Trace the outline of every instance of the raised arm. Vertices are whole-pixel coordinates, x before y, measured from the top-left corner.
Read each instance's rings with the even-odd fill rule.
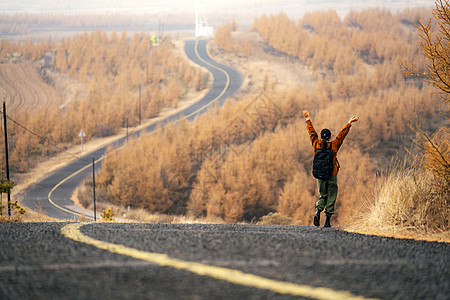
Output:
[[[352,116],[348,122],[350,124],[354,122],[356,122],[360,119],[359,118],[358,116]]]
[[[342,144],[344,140],[350,129],[351,125],[353,122],[357,122],[359,119],[360,118],[356,116],[352,116],[349,120],[347,124],[343,127],[336,137],[334,141],[336,144],[336,149],[338,150]]]
[[[311,119],[310,118],[308,111],[304,110],[303,113],[303,115],[306,119],[307,120]]]
[[[310,121],[310,116],[308,112],[305,109],[303,112],[303,116],[305,117],[307,126],[307,129],[310,136],[311,142],[314,148],[315,146],[316,148],[315,143],[319,142],[318,141],[318,135],[314,128],[314,127],[311,120]]]

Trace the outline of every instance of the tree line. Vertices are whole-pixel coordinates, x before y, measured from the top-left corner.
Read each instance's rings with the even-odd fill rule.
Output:
[[[359,70],[362,62],[371,65],[398,63],[399,58],[410,57],[418,61],[417,65],[424,66],[424,59],[417,44],[419,40],[414,27],[418,20],[419,13],[427,20],[431,15],[431,10],[421,9],[410,9],[394,14],[390,11],[373,8],[367,10],[350,12],[342,21],[335,11],[328,11],[308,13],[298,21],[292,20],[285,14],[263,16],[255,19],[252,28],[257,31],[268,44],[274,48],[291,56],[296,57],[303,61],[314,70],[325,68],[338,75],[350,75]]]
[[[217,29],[214,35],[214,40],[218,47],[226,51],[231,52],[241,53],[247,56],[253,54],[252,46],[249,40],[245,38],[242,43],[235,41],[234,36],[233,38],[233,33],[238,31],[238,27],[235,19],[233,22],[226,24],[221,27],[217,28]]]
[[[95,30],[99,28],[106,30],[113,31],[119,29],[148,30],[152,29],[156,31],[158,29],[164,30],[164,26],[169,30],[173,28],[189,28],[192,18],[191,14],[182,14],[170,20],[170,24],[164,24],[164,22],[159,14],[144,13],[140,14],[112,12],[110,13],[84,14],[80,13],[74,14],[44,13],[34,13],[25,12],[21,13],[0,13],[0,36],[7,37],[12,39],[16,36],[22,36],[25,38],[30,35],[34,36],[44,29],[48,32],[57,32],[63,29],[69,31],[85,31],[89,29]]]

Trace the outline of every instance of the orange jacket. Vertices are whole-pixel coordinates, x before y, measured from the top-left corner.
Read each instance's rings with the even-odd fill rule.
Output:
[[[344,140],[350,129],[351,125],[350,123],[347,123],[341,130],[333,141],[327,143],[329,148],[331,142],[331,147],[334,154],[334,158],[333,161],[334,167],[332,175],[338,175],[339,167],[337,161],[337,154]],[[320,145],[323,139],[319,139],[318,135],[315,130],[311,120],[307,120],[306,123],[308,132],[310,136],[311,141],[314,148],[314,151],[321,148]]]

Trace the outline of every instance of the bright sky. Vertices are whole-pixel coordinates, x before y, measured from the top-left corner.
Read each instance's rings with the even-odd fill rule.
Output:
[[[288,14],[292,13],[299,14],[316,10],[333,9],[340,13],[345,13],[353,9],[364,9],[370,7],[379,7],[396,10],[408,7],[427,6],[433,6],[434,1],[430,0],[197,0],[201,2],[206,12],[229,12],[234,11],[243,13],[274,14],[284,11]],[[195,0],[81,0],[72,1],[50,0],[0,0],[0,12],[63,12],[67,13],[84,12],[108,12],[117,11],[128,12],[167,13],[182,12],[188,10],[194,10]]]

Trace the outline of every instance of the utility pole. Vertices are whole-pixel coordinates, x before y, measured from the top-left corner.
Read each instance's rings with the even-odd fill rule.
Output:
[[[93,192],[94,208],[94,221],[96,221],[96,203],[95,186],[95,159],[96,158],[92,157],[92,161],[93,175]]]
[[[129,124],[129,120],[127,117],[126,126],[126,142],[128,142],[128,132]]]
[[[6,108],[6,104],[4,100],[3,105],[4,127],[5,143],[5,151],[6,169],[6,173],[8,182],[10,182],[9,162],[8,146],[7,133],[7,121]],[[10,191],[8,191],[7,195],[8,207],[8,211],[9,217],[11,217],[11,213],[10,200],[11,202],[10,195]]]
[[[141,85],[139,85],[139,125],[141,125]]]

